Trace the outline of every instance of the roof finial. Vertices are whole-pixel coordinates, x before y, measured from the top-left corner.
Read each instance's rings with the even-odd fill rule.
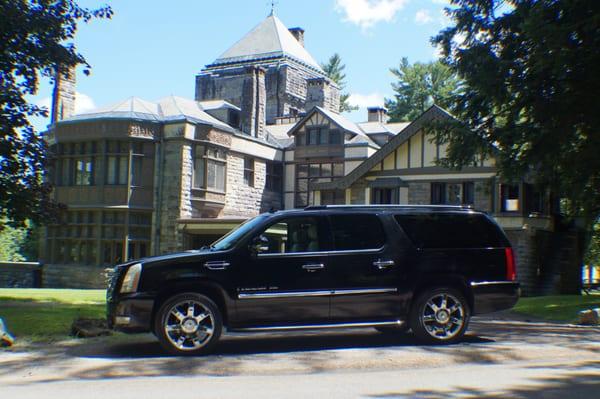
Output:
[[[275,14],[275,7],[278,3],[277,1],[273,0],[271,0],[270,3],[271,7],[271,11],[269,16],[274,16]]]

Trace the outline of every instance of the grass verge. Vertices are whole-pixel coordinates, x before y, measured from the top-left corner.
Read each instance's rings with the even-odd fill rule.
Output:
[[[600,308],[600,295],[571,295],[532,297],[521,298],[517,304],[513,309],[514,312],[529,316],[551,321],[566,322],[576,322],[578,317],[578,311],[596,308]]]
[[[18,340],[26,340],[32,342],[46,342],[68,338],[73,320],[79,317],[94,318],[105,318],[105,290],[42,289],[0,289],[0,316],[5,322],[8,329]]]

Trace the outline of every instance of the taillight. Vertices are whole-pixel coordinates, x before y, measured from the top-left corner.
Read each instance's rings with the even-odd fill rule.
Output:
[[[506,249],[505,247],[506,269],[506,279],[510,281],[515,281],[516,279],[516,272],[515,261],[514,252],[512,248],[511,247],[507,247]]]

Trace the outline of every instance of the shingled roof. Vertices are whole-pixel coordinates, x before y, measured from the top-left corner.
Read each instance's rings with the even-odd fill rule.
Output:
[[[289,58],[307,66],[323,74],[323,70],[315,60],[308,52],[289,31],[281,21],[274,15],[270,15],[227,50],[211,64],[207,66],[208,68],[222,65],[256,61],[274,58]]]

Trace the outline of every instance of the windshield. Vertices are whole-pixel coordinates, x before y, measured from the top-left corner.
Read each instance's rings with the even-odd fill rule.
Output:
[[[232,247],[238,243],[244,236],[256,226],[262,223],[269,215],[260,215],[248,220],[240,225],[212,244],[210,248],[214,250],[226,250]]]

